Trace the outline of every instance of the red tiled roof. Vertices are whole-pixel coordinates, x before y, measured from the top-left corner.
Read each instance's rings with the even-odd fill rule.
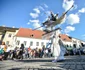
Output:
[[[46,33],[40,30],[34,30],[26,28],[20,28],[17,34],[16,35],[16,36],[21,37],[25,37],[34,38],[41,39],[42,38],[42,34]]]
[[[17,34],[15,35],[18,37],[26,37],[31,38],[42,39],[42,35],[46,32],[39,30],[34,30],[27,28],[20,28]],[[71,42],[72,40],[70,37],[64,34],[61,34],[59,35],[62,40],[65,41]]]
[[[60,38],[64,41],[72,42],[70,41],[72,41],[71,37],[68,36],[64,34],[60,34]]]

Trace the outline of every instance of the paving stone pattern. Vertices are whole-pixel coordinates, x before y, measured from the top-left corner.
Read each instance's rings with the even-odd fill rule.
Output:
[[[52,62],[53,58],[35,58],[31,59],[17,60],[8,60],[0,61],[0,70],[85,70],[85,55],[81,55],[83,56],[64,56],[66,57],[65,61],[62,61],[54,63]]]

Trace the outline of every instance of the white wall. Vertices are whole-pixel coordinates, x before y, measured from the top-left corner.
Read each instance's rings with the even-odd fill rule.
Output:
[[[64,45],[73,46],[73,43],[71,42],[63,41],[63,43]]]
[[[75,38],[72,38],[72,43],[75,44],[76,44],[76,48],[80,48],[81,44],[81,41]],[[74,41],[75,41],[75,42],[74,43]]]
[[[26,46],[25,44],[26,49],[27,47],[28,49],[29,45],[32,49],[37,47],[38,48],[42,48],[41,43],[42,42],[44,42],[45,47],[47,45],[45,44],[49,41],[48,40],[36,39],[30,38],[18,37],[17,37],[15,41],[15,42],[20,41],[20,44],[15,46],[20,47],[21,44],[25,42],[23,41],[27,41]],[[30,44],[31,40],[33,42],[33,46],[30,46]],[[36,46],[36,42],[39,42],[39,46]]]

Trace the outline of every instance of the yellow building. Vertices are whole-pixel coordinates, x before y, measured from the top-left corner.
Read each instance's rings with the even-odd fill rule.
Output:
[[[0,26],[0,42],[4,41],[6,44],[7,45],[11,45],[13,43],[13,39],[16,33],[16,30],[18,30],[18,28],[6,27]]]

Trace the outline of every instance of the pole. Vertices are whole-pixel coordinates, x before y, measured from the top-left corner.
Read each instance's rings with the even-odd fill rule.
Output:
[[[44,26],[45,25],[43,25],[39,27],[32,30],[36,30]]]

